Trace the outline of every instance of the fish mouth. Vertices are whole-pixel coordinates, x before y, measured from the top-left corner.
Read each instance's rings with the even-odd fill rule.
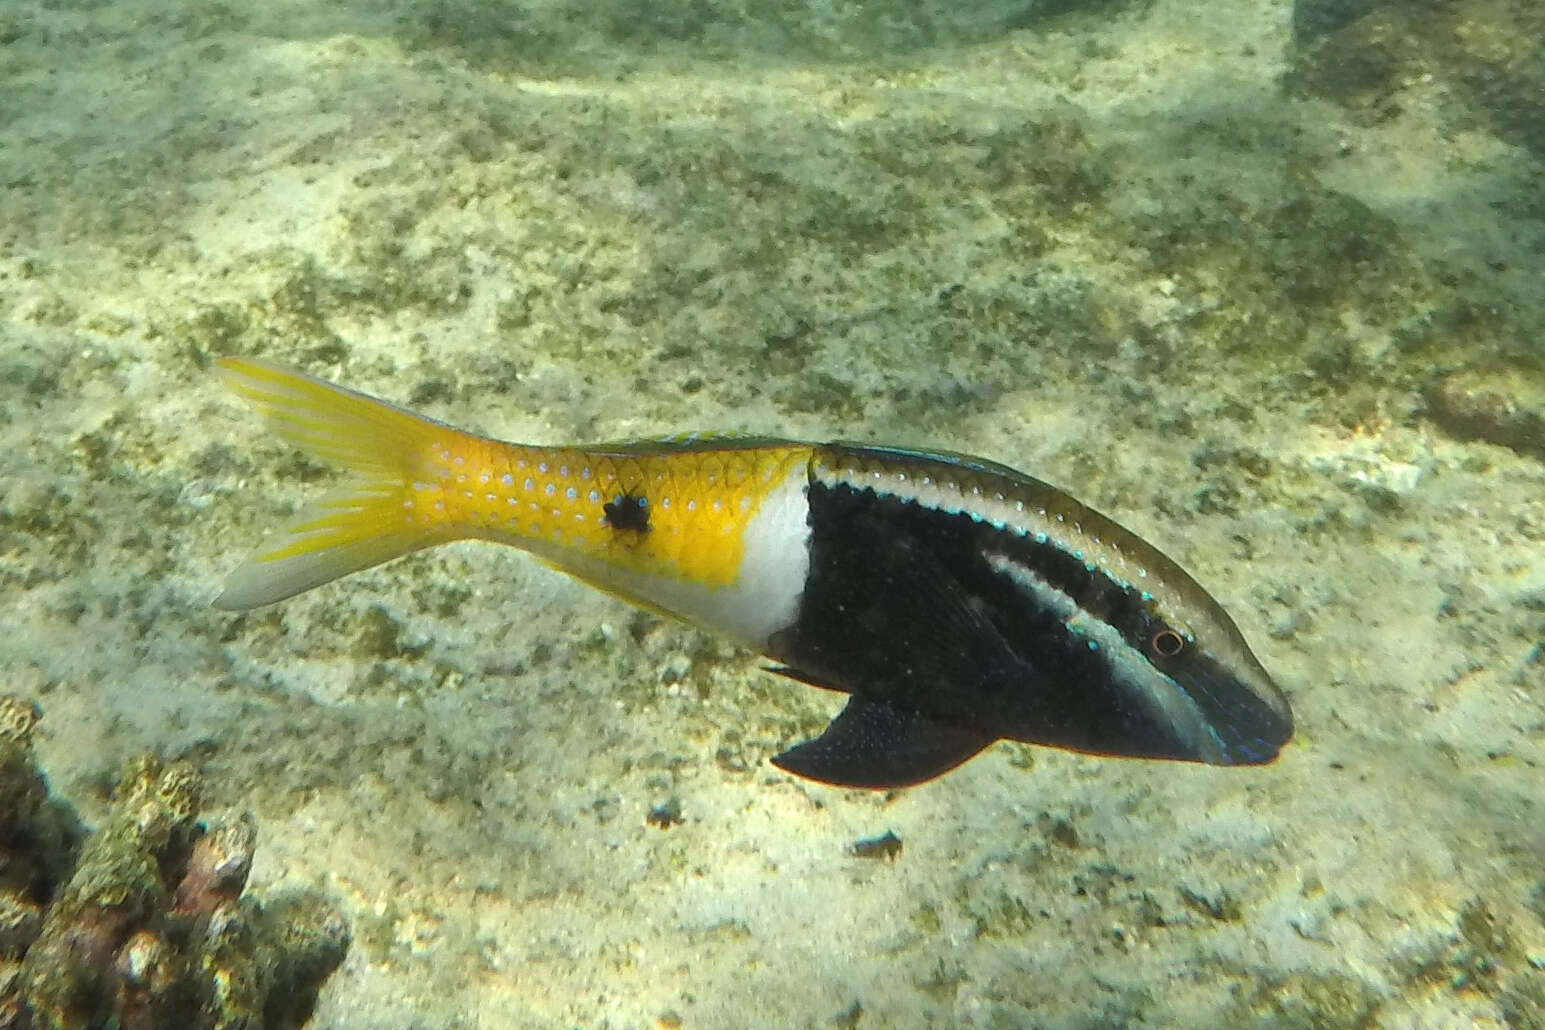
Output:
[[[1217,764],[1240,765],[1260,765],[1272,762],[1295,732],[1294,720],[1286,697],[1263,669],[1250,670],[1256,675],[1243,675],[1209,654],[1201,653],[1188,662],[1184,669],[1171,671],[1170,676],[1192,701],[1217,746],[1217,758],[1207,758]]]

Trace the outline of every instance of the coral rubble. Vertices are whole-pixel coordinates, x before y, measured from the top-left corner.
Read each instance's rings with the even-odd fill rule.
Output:
[[[177,1027],[193,1030],[256,1030],[297,1027],[307,1019],[321,983],[340,963],[349,942],[343,918],[320,897],[300,892],[261,902],[244,892],[256,838],[256,823],[250,814],[208,830],[198,819],[201,779],[191,765],[144,756],[128,764],[104,826],[87,837],[60,805],[51,804],[31,752],[31,736],[40,713],[34,704],[0,694],[0,1030],[68,1030],[110,1026],[130,1030]]]

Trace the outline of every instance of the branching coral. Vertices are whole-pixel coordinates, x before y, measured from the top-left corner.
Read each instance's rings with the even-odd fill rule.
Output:
[[[40,713],[34,705],[0,694],[0,1030],[71,1030],[111,1026],[131,1030],[177,1027],[192,1030],[268,1030],[297,1027],[307,1019],[321,983],[342,960],[349,938],[342,916],[317,895],[298,893],[262,902],[243,893],[258,832],[250,814],[208,830],[198,820],[201,780],[191,765],[142,757],[129,763],[104,826],[83,840],[74,819],[48,801],[46,787],[32,760],[31,736]]]

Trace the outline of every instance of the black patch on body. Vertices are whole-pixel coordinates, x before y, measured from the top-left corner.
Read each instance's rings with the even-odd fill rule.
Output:
[[[936,776],[1000,737],[1094,753],[1193,760],[1201,756],[1114,677],[1106,658],[1026,589],[988,562],[997,555],[1023,566],[1132,641],[1148,640],[1158,623],[1138,594],[1060,548],[974,518],[848,485],[815,482],[808,487],[811,565],[795,625],[775,635],[768,652],[789,667],[787,674],[853,694],[849,706],[821,736],[778,757],[776,764],[810,778],[859,786],[898,786]],[[1219,669],[1200,705],[1208,720],[1227,715],[1216,728],[1227,749],[1237,737],[1239,761],[1267,761],[1288,734],[1261,701]]]
[[[646,533],[650,528],[648,502],[646,497],[625,492],[602,506],[606,523],[616,530]]]

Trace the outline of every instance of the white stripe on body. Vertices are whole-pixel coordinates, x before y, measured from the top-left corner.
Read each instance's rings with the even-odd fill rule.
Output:
[[[1194,701],[1175,680],[1157,668],[1142,654],[1127,643],[1116,629],[1080,607],[1073,598],[1047,581],[1032,569],[1002,554],[987,554],[986,558],[991,567],[1011,580],[1053,613],[1094,650],[1100,653],[1113,679],[1124,688],[1129,696],[1145,705],[1156,719],[1173,730],[1177,739],[1203,760],[1215,764],[1228,764],[1228,758],[1216,733],[1208,724]]]

